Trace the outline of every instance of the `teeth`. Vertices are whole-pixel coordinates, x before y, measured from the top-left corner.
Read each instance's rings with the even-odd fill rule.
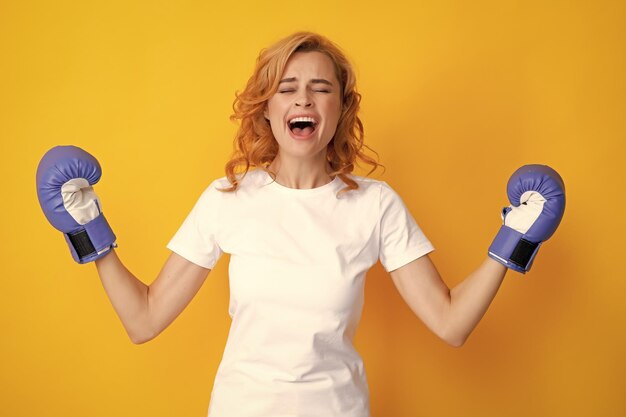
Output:
[[[314,124],[318,123],[316,121],[316,120],[311,117],[297,117],[290,120],[289,123],[292,124],[296,122],[310,122]]]

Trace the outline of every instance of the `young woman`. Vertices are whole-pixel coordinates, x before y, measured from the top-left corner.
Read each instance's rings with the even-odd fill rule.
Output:
[[[81,263],[94,261],[107,294],[133,342],[144,343],[159,335],[187,306],[223,253],[230,253],[229,275],[231,295],[229,310],[232,322],[225,350],[215,380],[209,408],[209,417],[339,416],[344,417],[369,417],[369,391],[362,359],[351,343],[363,308],[364,276],[379,259],[413,312],[435,333],[452,346],[461,346],[486,311],[509,268],[526,273],[541,242],[554,233],[564,209],[564,190],[559,175],[542,164],[522,167],[512,178],[517,195],[503,215],[505,221],[481,266],[456,287],[448,289],[427,254],[434,249],[397,194],[387,183],[351,174],[357,159],[373,166],[372,172],[379,164],[363,153],[363,128],[358,115],[360,96],[356,90],[354,73],[344,54],[331,41],[315,33],[297,32],[260,53],[254,73],[243,92],[236,97],[233,118],[241,121],[233,156],[226,166],[226,176],[212,181],[168,245],[172,252],[156,280],[147,287],[127,270],[114,251],[116,238],[104,217],[92,187],[101,175],[97,160],[76,147],[57,147],[48,152],[39,166],[37,178],[40,201],[49,220],[64,233],[74,259]]]

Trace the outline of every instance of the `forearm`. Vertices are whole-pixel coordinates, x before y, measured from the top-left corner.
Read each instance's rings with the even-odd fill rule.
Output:
[[[122,263],[118,257],[116,251],[112,250],[109,254],[95,261],[98,272],[103,286],[117,314],[131,339],[135,343],[140,343],[145,340],[147,340],[146,335],[150,330],[148,327],[149,322],[148,317],[148,287],[131,273]]]
[[[450,291],[450,304],[447,316],[445,329],[446,338],[454,345],[458,346],[462,345],[484,315],[495,296],[506,274],[507,268],[494,260],[487,258],[482,264],[464,280]]]

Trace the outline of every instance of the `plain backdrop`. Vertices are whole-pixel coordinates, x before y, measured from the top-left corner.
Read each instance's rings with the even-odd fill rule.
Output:
[[[377,2],[320,0],[315,2],[260,1],[0,1],[0,170],[2,247],[0,253],[0,415],[9,417],[46,416],[193,417],[206,415],[210,392],[228,333],[228,255],[222,258],[188,308],[160,337],[144,345],[131,344],[104,291],[93,264],[79,265],[73,262],[62,235],[48,224],[37,202],[34,173],[41,157],[53,145],[78,145],[99,158],[104,176],[95,189],[119,241],[118,254],[129,269],[148,285],[153,281],[170,252],[165,247],[205,187],[223,174],[237,126],[228,119],[235,93],[243,89],[261,49],[297,30],[315,30],[340,44],[356,67],[367,144],[377,151],[386,169],[371,176],[388,182],[397,191],[437,250],[431,256],[449,287],[455,286],[480,264],[501,222],[500,209],[508,204],[504,187],[512,172],[524,163],[546,163],[560,172],[566,183],[567,207],[560,229],[541,249],[530,274],[509,273],[489,311],[462,348],[451,348],[431,334],[407,307],[379,263],[367,273],[365,310],[354,344],[363,356],[370,386],[373,417],[452,416],[626,416],[624,389],[625,359],[624,188],[626,61],[626,3],[619,1],[487,1]]]

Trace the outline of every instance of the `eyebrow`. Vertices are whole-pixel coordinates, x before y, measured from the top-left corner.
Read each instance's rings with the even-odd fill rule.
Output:
[[[325,79],[312,79],[311,78],[310,83],[315,84],[325,84],[330,86],[334,85],[329,81]],[[298,79],[296,77],[292,77],[290,78],[285,78],[280,81],[279,84],[283,83],[287,83],[294,82]]]

